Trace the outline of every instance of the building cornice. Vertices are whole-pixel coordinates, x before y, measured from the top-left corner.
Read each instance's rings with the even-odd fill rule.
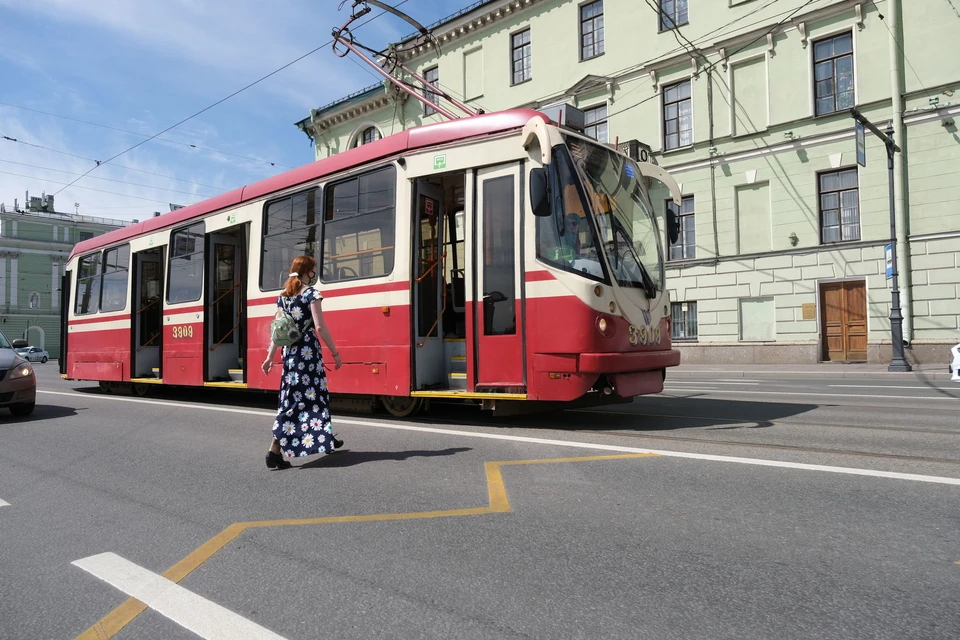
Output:
[[[729,63],[728,56],[737,57],[738,49],[756,40],[758,45],[765,39],[769,55],[776,55],[776,35],[797,29],[806,41],[807,23],[818,21],[849,11],[855,11],[857,28],[863,28],[863,9],[874,0],[839,0],[831,4],[796,15],[770,32],[770,22],[776,23],[774,17],[765,25],[705,44],[699,47],[703,54],[721,58],[724,67]],[[604,84],[586,88],[575,86],[514,107],[539,108],[572,98],[586,90],[593,90],[605,85],[612,103],[616,86],[650,77],[654,93],[659,89],[659,75],[664,71],[686,64],[697,70],[697,60],[687,52],[677,52],[642,62],[602,78]],[[546,0],[502,0],[481,5],[474,10],[432,27],[441,48],[486,30],[496,23],[531,9]],[[392,90],[337,109],[335,102],[330,112],[323,113],[323,117],[314,115],[296,124],[312,138],[337,125],[393,104]],[[401,55],[403,63],[433,54],[429,43],[423,43]],[[410,36],[397,44],[401,49],[417,42],[417,36]]]
[[[526,11],[546,0],[502,0],[482,5],[473,10],[442,23],[436,25],[431,29],[440,45],[441,51],[445,45],[450,45],[485,30],[496,23],[515,16]],[[403,60],[414,60],[434,53],[431,46],[424,42],[414,48],[410,48],[403,56]],[[418,41],[418,36],[410,36],[399,43],[399,47],[408,47]]]

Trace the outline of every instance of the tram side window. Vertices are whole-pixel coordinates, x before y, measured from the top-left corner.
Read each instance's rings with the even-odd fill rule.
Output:
[[[314,188],[307,191],[268,203],[265,210],[263,248],[260,278],[260,287],[262,291],[274,290],[282,287],[288,276],[288,270],[293,259],[298,256],[309,255],[319,260],[319,248],[321,213],[320,209],[322,201],[320,188]]]
[[[81,257],[77,274],[77,282],[75,308],[74,313],[78,315],[94,314],[98,311],[101,283],[101,252]]]
[[[195,301],[200,299],[203,287],[204,259],[204,223],[200,223],[172,232],[171,243],[167,299],[167,303],[178,303]]]
[[[109,250],[104,253],[101,302],[100,307],[101,311],[116,311],[123,310],[126,306],[128,271],[129,273],[129,245],[123,245]]]
[[[327,283],[390,275],[394,266],[396,199],[396,169],[392,166],[387,166],[327,187],[323,233],[322,281]]]

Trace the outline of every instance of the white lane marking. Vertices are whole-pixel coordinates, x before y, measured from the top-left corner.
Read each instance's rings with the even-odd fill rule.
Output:
[[[864,385],[842,384],[832,384],[827,387],[850,388],[861,388],[884,389],[913,389],[917,390],[936,389],[948,390],[953,388],[951,387],[943,387],[926,385],[910,386],[880,385]]]
[[[654,453],[662,456],[795,469],[916,481],[960,486],[960,478],[942,477],[854,468],[829,466],[761,459],[735,457],[649,449],[573,441],[557,440],[434,428],[347,418],[337,418],[336,423],[400,430],[487,439],[501,440],[629,453]],[[262,416],[275,416],[275,412],[250,409],[239,409],[219,406],[81,394],[77,393],[38,390],[39,393],[148,404]]]
[[[197,595],[169,580],[145,569],[113,553],[108,552],[77,560],[71,563],[145,604],[152,609],[201,637],[210,640],[284,640],[282,637],[219,605]]]
[[[11,505],[7,502],[1,499],[0,500],[0,507],[6,506],[10,506]]]
[[[767,391],[737,390],[731,390],[723,389],[721,393],[728,394],[767,395],[773,395],[810,396],[820,398],[825,397],[848,398],[893,399],[920,400],[944,400],[957,402],[960,398],[937,396],[905,396],[870,394],[832,394],[815,391],[805,392]],[[677,392],[692,392],[717,391],[717,389],[697,388],[680,388],[673,390]]]
[[[668,385],[672,384],[685,385],[693,385],[697,384],[704,385],[759,385],[761,382],[735,381],[690,381],[670,380],[665,383]]]

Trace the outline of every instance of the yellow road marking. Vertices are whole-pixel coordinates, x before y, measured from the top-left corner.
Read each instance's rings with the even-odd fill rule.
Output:
[[[626,459],[659,456],[654,453],[633,453],[615,455],[489,462],[485,462],[485,468],[490,506],[459,509],[419,512],[359,515],[241,522],[234,523],[212,538],[161,575],[177,584],[247,529],[284,526],[356,522],[407,520],[510,512],[511,508],[502,475],[501,467],[505,466]],[[107,640],[115,635],[148,607],[135,598],[130,598],[78,636],[76,640]]]

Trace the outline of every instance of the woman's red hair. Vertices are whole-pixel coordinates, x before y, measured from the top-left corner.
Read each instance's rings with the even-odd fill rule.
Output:
[[[296,275],[290,275],[285,282],[282,294],[285,297],[291,297],[296,295],[302,285],[309,284],[308,279],[308,273],[315,272],[316,266],[316,260],[310,256],[300,256],[295,258],[292,262],[288,273]]]

